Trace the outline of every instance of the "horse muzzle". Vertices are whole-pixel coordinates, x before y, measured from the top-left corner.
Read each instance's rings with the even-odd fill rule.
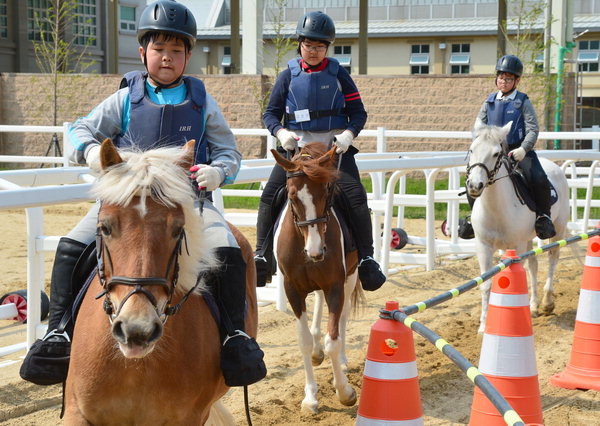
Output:
[[[466,189],[468,193],[472,198],[476,198],[480,196],[485,186],[483,182],[477,182],[477,183],[467,180],[466,185]]]
[[[140,318],[118,318],[114,320],[111,329],[113,337],[117,340],[120,350],[126,358],[141,358],[149,354],[154,348],[156,343],[163,333],[163,324],[156,315],[154,319],[148,320],[144,320]]]

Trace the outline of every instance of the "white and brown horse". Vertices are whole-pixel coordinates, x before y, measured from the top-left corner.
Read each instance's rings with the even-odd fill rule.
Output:
[[[194,193],[186,172],[192,164],[194,141],[182,148],[167,148],[135,153],[118,152],[109,139],[101,147],[102,173],[92,190],[101,202],[98,223],[97,245],[100,277],[94,278],[80,308],[74,334],[70,364],[65,393],[65,424],[141,424],[200,425],[206,422],[211,411],[223,413],[223,406],[218,402],[227,390],[220,368],[220,340],[216,322],[201,292],[205,283],[196,281],[200,273],[215,266],[216,261],[203,234],[203,225],[198,209],[194,208]],[[245,328],[252,336],[257,334],[257,314],[255,273],[251,247],[246,239],[234,228],[234,232],[247,264],[247,290],[248,311]]]
[[[317,387],[312,366],[321,364],[325,353],[331,359],[334,378],[333,382],[338,398],[345,405],[350,406],[356,403],[356,393],[346,378],[347,361],[345,350],[345,333],[346,323],[352,307],[363,299],[362,288],[357,282],[357,269],[358,259],[356,251],[345,254],[343,237],[340,223],[332,206],[337,171],[334,164],[335,147],[327,152],[323,143],[309,143],[289,161],[272,149],[276,162],[287,172],[287,186],[288,202],[281,216],[281,222],[275,236],[275,252],[278,265],[283,275],[284,285],[288,300],[297,319],[297,332],[305,370],[305,397],[301,405],[302,409],[312,412],[318,412]],[[327,304],[330,313],[323,347],[321,341],[320,323],[323,309],[323,299]],[[315,292],[315,309],[310,330],[306,309],[306,298],[310,292]]]

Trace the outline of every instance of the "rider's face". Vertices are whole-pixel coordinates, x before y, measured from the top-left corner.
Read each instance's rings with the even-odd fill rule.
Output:
[[[191,56],[191,51],[186,51],[184,42],[180,39],[173,37],[167,38],[162,36],[150,41],[145,52],[140,46],[140,55],[143,62],[146,55],[146,61],[148,73],[150,78],[154,84],[168,84],[172,82],[182,75]]]
[[[504,72],[497,75],[496,80],[496,84],[498,89],[503,93],[508,93],[517,88],[520,78],[513,74]]]
[[[321,63],[324,59],[327,53],[327,45],[319,41],[306,39],[300,43],[300,49],[301,55],[303,59],[307,64],[311,66],[315,66]]]

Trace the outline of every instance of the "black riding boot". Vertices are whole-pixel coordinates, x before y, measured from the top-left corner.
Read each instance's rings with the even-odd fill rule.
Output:
[[[551,219],[550,210],[551,199],[550,192],[550,185],[546,178],[545,183],[539,184],[535,187],[533,193],[536,205],[536,215],[535,230],[538,237],[543,240],[554,237],[556,233],[553,223]]]
[[[271,278],[273,274],[273,229],[272,206],[260,200],[258,211],[256,243],[255,261],[257,278],[257,286],[261,287],[265,286],[267,282],[271,282]]]
[[[73,302],[74,297],[72,285],[72,275],[78,260],[86,248],[85,244],[63,236],[58,243],[51,279],[51,285],[50,308],[47,333],[44,338],[35,342],[28,352],[20,370],[20,374],[23,379],[42,385],[49,385],[64,382],[67,376],[71,341],[73,330],[73,322],[65,314],[69,309]]]
[[[469,214],[469,216],[459,219],[458,236],[463,239],[472,239],[475,237]],[[467,198],[471,211],[475,200],[467,194]]]
[[[266,376],[266,367],[263,360],[264,354],[255,340],[246,334],[244,323],[246,308],[246,267],[240,248],[228,247],[219,247],[217,251],[217,257],[222,263],[218,269],[210,273],[206,282],[211,292],[215,296],[221,317],[220,332],[222,344],[221,353],[221,369],[227,386],[243,386],[253,384]]]
[[[355,208],[348,209],[347,213],[350,217],[350,226],[357,243],[359,258],[358,274],[363,288],[368,291],[373,291],[378,289],[386,282],[386,277],[381,270],[380,266],[372,257],[374,252],[372,234],[371,215],[370,210],[366,204]]]

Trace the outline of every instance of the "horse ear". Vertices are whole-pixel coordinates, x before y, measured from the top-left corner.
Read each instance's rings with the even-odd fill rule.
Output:
[[[113,143],[111,139],[107,138],[102,143],[100,153],[100,159],[101,169],[104,170],[112,166],[122,163],[123,161],[122,157],[119,154],[117,149]]]
[[[328,162],[333,161],[334,157],[336,154],[337,147],[333,146],[332,148],[321,157],[317,160],[319,165],[323,166],[324,164]]]
[[[512,126],[513,121],[511,121],[502,127],[502,131],[505,137],[510,133]]]
[[[194,165],[193,162],[194,162],[195,146],[196,140],[192,139],[185,144],[183,148],[183,153],[180,162],[183,168],[187,170]]]
[[[295,169],[295,167],[294,163],[287,159],[282,156],[277,150],[273,149],[270,149],[271,153],[272,153],[275,160],[283,169],[287,171],[291,171]]]

